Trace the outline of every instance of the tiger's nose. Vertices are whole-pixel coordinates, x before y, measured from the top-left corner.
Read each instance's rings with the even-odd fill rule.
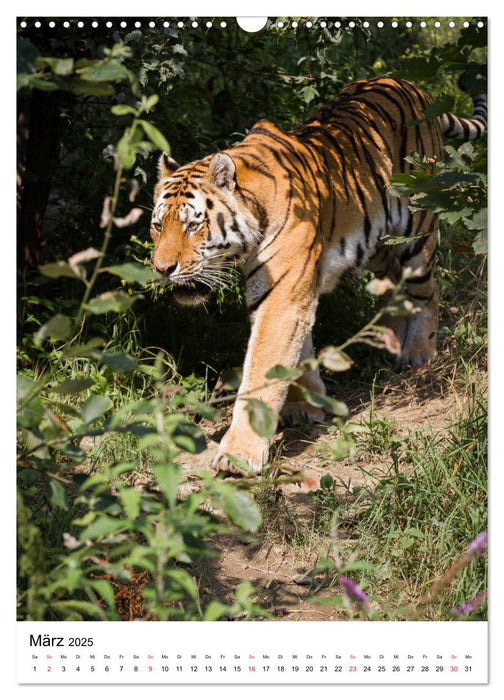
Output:
[[[178,263],[177,263],[170,265],[170,263],[156,263],[155,267],[156,271],[164,275],[169,276],[175,271],[178,265]]]

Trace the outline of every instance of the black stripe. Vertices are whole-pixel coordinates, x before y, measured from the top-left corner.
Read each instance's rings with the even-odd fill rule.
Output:
[[[454,117],[451,113],[447,113],[446,116],[448,120],[449,124],[449,129],[444,133],[448,136],[453,135],[451,134],[455,131],[456,125]]]
[[[419,277],[414,277],[408,278],[407,283],[407,285],[415,284],[422,284],[430,280],[432,276],[432,270],[431,268],[428,272],[423,275]]]
[[[327,131],[327,127],[321,124],[321,135],[329,142],[331,146],[336,152],[340,159],[340,165],[342,172],[342,178],[345,191],[346,199],[348,202],[350,197],[348,187],[347,180],[346,161],[344,152],[340,146],[336,138],[331,132]]]
[[[380,195],[382,202],[382,207],[384,211],[385,218],[387,219],[389,215],[389,201],[387,195],[387,189],[383,176],[376,170],[376,163],[371,156],[362,141],[361,143],[365,158],[376,186],[376,188]],[[361,138],[359,134],[358,136],[360,140]]]
[[[425,302],[425,304],[429,304],[427,303],[433,298],[435,293],[436,293],[436,289],[429,295],[416,295],[410,294],[408,291],[408,297],[412,299],[414,299]]]
[[[366,107],[370,109],[375,111],[382,120],[387,123],[391,130],[395,132],[397,128],[397,123],[390,113],[383,109],[383,107],[378,103],[370,102],[363,97],[355,98],[355,101],[366,105]]]
[[[251,207],[256,209],[254,213],[258,219],[261,232],[264,232],[267,228],[269,224],[269,221],[266,209],[264,207],[258,200],[255,195],[252,191],[246,188],[240,187],[238,189],[239,193],[246,203],[250,203]]]
[[[217,223],[221,231],[224,241],[227,237],[227,234],[224,221],[224,217],[222,213],[220,212],[219,212],[216,217]]]
[[[358,243],[357,246],[357,253],[355,263],[355,267],[359,267],[362,261],[364,252],[362,247],[360,243]]]
[[[286,275],[288,271],[285,271],[277,281],[267,290],[252,304],[248,306],[249,313],[253,313],[271,293],[277,286]]]
[[[238,154],[233,154],[234,157],[244,162],[245,167],[266,177],[274,180],[276,178],[273,174],[266,170],[267,165],[262,159],[255,155],[248,152],[242,155]],[[261,165],[257,165],[247,162],[247,159],[257,160]]]
[[[400,260],[401,265],[410,260],[420,253],[424,246],[428,240],[429,236],[423,234],[415,243],[410,249],[408,249],[401,255]]]

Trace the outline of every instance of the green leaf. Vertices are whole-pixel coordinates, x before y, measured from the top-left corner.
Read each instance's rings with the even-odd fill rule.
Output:
[[[74,62],[73,58],[38,57],[35,61],[37,67],[42,70],[48,68],[55,74],[61,76],[68,76],[72,74],[74,67]]]
[[[165,496],[171,508],[175,507],[177,500],[179,486],[183,476],[181,466],[174,464],[158,464],[152,466],[152,471],[156,479],[157,484]]]
[[[303,100],[307,105],[311,103],[315,98],[319,96],[317,89],[312,85],[307,85],[300,90],[300,94]]]
[[[133,487],[119,487],[119,496],[128,517],[132,520],[138,517],[140,512],[141,498],[141,494]]]
[[[64,442],[60,446],[56,445],[55,449],[61,452],[74,462],[77,463],[82,463],[86,457],[86,453],[76,445],[71,442]]]
[[[146,99],[144,109],[148,112],[152,110],[154,106],[156,106],[159,101],[159,97],[157,94],[153,94]]]
[[[29,80],[30,86],[39,90],[46,92],[54,91],[60,89],[60,86],[54,82],[43,78],[39,78],[36,76],[29,76]]]
[[[229,607],[218,601],[214,601],[216,600],[210,602],[205,610],[203,621],[216,621],[229,614],[230,610]]]
[[[150,122],[143,120],[139,120],[139,122],[142,126],[147,136],[154,146],[160,150],[165,152],[170,156],[170,147],[168,142],[161,132],[154,126]]]
[[[441,115],[451,111],[454,106],[454,97],[450,94],[443,94],[438,100],[426,106],[424,112],[425,118],[411,121],[406,123],[406,126],[412,126],[426,121],[430,121]]]
[[[300,369],[296,368],[288,368],[281,365],[276,365],[266,372],[266,378],[270,379],[289,380],[294,380],[300,377],[303,373]]]
[[[406,528],[403,532],[404,535],[409,535],[409,536],[418,538],[423,540],[425,537],[425,533],[420,530],[416,528]]]
[[[475,237],[472,243],[473,251],[474,249],[475,254],[482,255],[486,255],[488,252],[488,247],[487,236],[486,231],[479,231]]]
[[[114,589],[111,583],[104,579],[98,579],[89,579],[89,583],[110,608],[115,609],[115,594]]]
[[[91,313],[96,314],[102,314],[112,312],[118,312],[120,313],[128,310],[139,296],[129,295],[121,291],[110,291],[104,293],[93,299],[87,304],[85,305],[85,309]]]
[[[249,399],[244,407],[248,414],[251,427],[260,436],[266,438],[271,438],[275,432],[278,420],[278,414],[265,403],[257,399]]]
[[[65,340],[69,338],[72,333],[73,327],[71,320],[67,317],[61,314],[57,314],[35,332],[34,339],[36,345],[40,346],[45,339],[50,338],[53,340]]]
[[[64,358],[79,357],[96,357],[96,349],[104,344],[105,342],[103,338],[95,337],[84,344],[71,346],[64,349],[62,354]]]
[[[330,443],[330,449],[332,458],[336,461],[340,461],[344,459],[348,456],[349,450],[351,444],[345,434],[341,435]]]
[[[421,57],[413,57],[403,61],[404,70],[392,72],[392,77],[397,78],[406,78],[410,80],[424,80],[435,76],[442,62],[442,60],[432,54],[429,58]]]
[[[74,379],[66,380],[52,387],[52,391],[59,394],[74,394],[79,393],[93,386],[94,386],[94,380],[90,378],[82,378],[78,379]]]
[[[18,424],[26,428],[31,428],[39,425],[44,415],[44,407],[40,399],[37,394],[37,390],[38,384],[23,375],[17,375],[17,405],[22,407],[18,409],[17,418]],[[25,404],[24,402],[28,400],[31,395],[34,397]]]
[[[108,273],[118,276],[129,284],[137,283],[146,284],[157,279],[161,279],[161,275],[153,271],[152,268],[136,263],[129,262],[105,268]]]
[[[89,425],[100,417],[114,405],[109,397],[99,395],[95,395],[88,398],[81,407],[80,412],[81,417],[84,422]]]
[[[326,368],[333,371],[346,371],[352,366],[353,362],[349,356],[345,353],[337,348],[332,346],[328,346],[319,353],[318,359],[322,364]]]
[[[91,619],[99,617],[99,608],[93,603],[80,600],[51,600],[51,607],[57,612],[59,616],[64,616],[64,620],[74,621],[83,619],[81,613]]]
[[[123,167],[128,170],[132,168],[135,162],[136,156],[136,151],[134,147],[130,142],[129,137],[125,134],[119,141],[116,148],[119,159]]]
[[[56,479],[50,478],[47,485],[48,491],[49,499],[52,504],[57,506],[67,511],[69,502],[67,493],[61,482]]]
[[[100,360],[114,371],[121,372],[130,371],[139,367],[136,361],[125,353],[98,353],[98,357]]]
[[[121,531],[124,523],[130,521],[124,521],[120,519],[112,518],[106,515],[102,515],[96,519],[87,527],[80,534],[79,540],[83,542],[87,540],[95,540]]]
[[[54,279],[61,277],[68,277],[76,279],[83,279],[83,277],[76,272],[66,261],[59,261],[39,266],[39,271],[45,276]]]
[[[343,568],[342,573],[348,573],[354,571],[369,571],[371,572],[376,570],[376,567],[372,564],[362,561],[355,561],[350,563]]]
[[[221,380],[224,388],[234,390],[238,389],[241,383],[242,379],[242,374],[241,370],[237,369],[228,369],[224,370],[221,376]]]
[[[171,568],[166,571],[166,574],[180,586],[193,600],[197,600],[199,596],[198,593],[198,589],[193,577],[186,571],[180,568]]]
[[[83,68],[78,68],[76,71],[83,80],[96,82],[111,81],[120,81],[129,78],[129,71],[125,66],[114,59],[106,59],[93,61]]]
[[[486,231],[487,227],[487,208],[483,208],[474,213],[474,214],[471,218],[463,217],[463,223],[467,229],[472,230]]]
[[[298,388],[307,402],[311,405],[325,410],[337,416],[343,417],[347,416],[349,412],[347,406],[343,402],[335,400],[331,397],[313,392],[302,385],[298,385]]]
[[[128,105],[122,104],[118,104],[111,107],[111,111],[114,115],[118,116],[122,116],[128,114],[136,115],[136,110],[132,107]]]
[[[329,474],[325,474],[321,477],[320,482],[320,487],[323,489],[329,490],[333,487],[334,483],[334,481],[333,477]]]
[[[252,532],[257,532],[262,522],[262,516],[259,508],[251,496],[243,490],[239,490],[221,481],[215,481],[216,490],[222,503],[223,510],[233,523],[242,528]]]

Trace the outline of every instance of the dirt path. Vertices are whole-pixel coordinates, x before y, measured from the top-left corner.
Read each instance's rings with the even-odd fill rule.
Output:
[[[310,572],[321,553],[327,553],[330,543],[317,536],[314,521],[318,513],[313,495],[320,487],[320,479],[326,474],[353,486],[369,483],[369,472],[384,473],[391,465],[390,451],[357,453],[352,460],[335,461],[331,456],[331,442],[336,437],[330,425],[316,425],[304,431],[288,429],[277,434],[273,444],[275,474],[302,472],[302,481],[284,484],[257,495],[266,506],[268,521],[255,537],[232,535],[212,539],[211,545],[220,556],[197,572],[202,596],[231,603],[235,587],[244,579],[254,584],[258,602],[270,611],[275,619],[294,620],[333,620],[339,618],[331,607],[311,600],[324,583],[320,597],[341,596],[339,588],[330,581],[310,576]],[[441,380],[428,367],[416,373],[408,372],[402,375],[388,374],[371,402],[369,387],[345,392],[352,422],[369,429],[376,426],[388,434],[389,439],[401,441],[412,431],[442,431],[447,429],[464,403],[445,375]],[[197,488],[198,473],[209,468],[226,424],[224,419],[223,424],[207,430],[208,448],[199,455],[182,454],[179,460],[188,479],[182,491]],[[301,528],[303,532],[303,538],[296,537]]]

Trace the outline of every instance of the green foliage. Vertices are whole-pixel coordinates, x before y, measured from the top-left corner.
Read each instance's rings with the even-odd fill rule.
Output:
[[[457,148],[451,145],[445,146],[446,159],[435,164],[435,172],[432,174],[432,164],[426,162],[416,154],[411,154],[406,159],[414,166],[410,174],[398,174],[391,177],[390,193],[396,196],[404,196],[411,197],[410,208],[414,211],[429,209],[438,214],[441,221],[452,227],[456,224],[462,224],[455,231],[459,241],[465,241],[478,254],[486,254],[487,193],[486,157],[474,143],[468,141]]]

